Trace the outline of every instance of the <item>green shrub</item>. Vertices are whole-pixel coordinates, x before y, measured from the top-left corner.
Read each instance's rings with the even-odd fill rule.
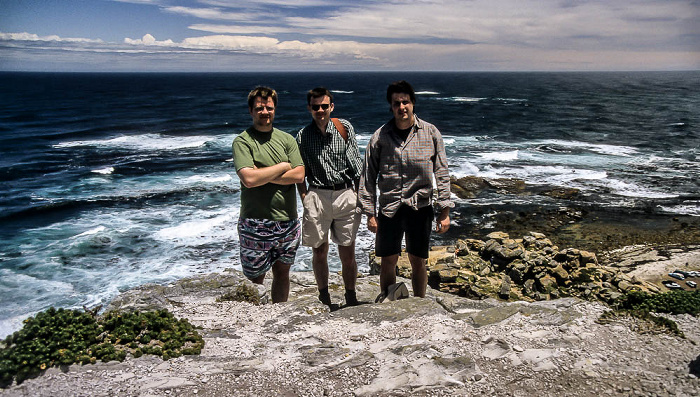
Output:
[[[608,323],[620,316],[632,316],[651,325],[646,327],[637,327],[645,332],[654,332],[653,329],[659,329],[683,337],[684,335],[673,320],[661,316],[657,316],[651,313],[686,314],[697,316],[700,312],[700,291],[692,291],[678,290],[657,294],[653,294],[637,291],[631,291],[621,296],[614,304],[615,311],[606,311],[599,320],[600,323]]]
[[[622,309],[643,311],[657,313],[682,314],[690,314],[697,317],[700,312],[700,291],[693,291],[678,290],[657,294],[651,294],[633,291],[623,295],[617,302],[617,306]]]
[[[155,354],[167,359],[185,354],[199,354],[205,342],[192,325],[185,319],[177,320],[167,309],[150,312],[129,312],[125,313],[111,312],[98,319],[84,311],[57,309],[53,307],[25,320],[22,329],[8,336],[0,346],[0,387],[8,387],[15,379],[18,384],[29,378],[40,374],[49,367],[68,365],[75,363],[85,364],[94,363],[98,360],[107,361],[123,361],[129,353],[138,358],[144,354]]]

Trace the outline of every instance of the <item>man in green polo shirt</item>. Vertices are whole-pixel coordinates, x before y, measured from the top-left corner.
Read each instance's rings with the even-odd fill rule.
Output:
[[[241,182],[241,205],[238,229],[240,244],[240,258],[244,275],[256,284],[262,284],[268,270],[272,270],[273,278],[271,292],[272,302],[287,302],[289,291],[289,272],[295,258],[300,241],[301,228],[297,213],[296,192],[295,184],[305,181],[305,171],[298,147],[294,138],[285,132],[273,127],[274,116],[277,103],[277,94],[274,89],[260,86],[251,91],[248,97],[248,108],[254,124],[234,139],[232,147],[235,167]]]

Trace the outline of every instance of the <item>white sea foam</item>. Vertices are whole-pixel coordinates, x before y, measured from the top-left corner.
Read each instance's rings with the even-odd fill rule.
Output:
[[[417,95],[439,95],[439,92],[431,91],[418,91],[414,93]]]
[[[215,183],[228,182],[233,179],[229,173],[224,175],[197,175],[191,176],[186,179],[186,182],[191,183],[196,183],[200,182],[207,183]]]
[[[513,161],[519,159],[519,150],[512,150],[514,151],[499,152],[479,153],[478,156],[484,160],[489,161]]]
[[[533,141],[532,144],[536,147],[544,145],[553,145],[568,148],[583,150],[587,150],[602,154],[628,157],[637,154],[638,150],[633,147],[616,145],[598,144],[588,142],[576,141],[558,140]]]
[[[661,205],[657,207],[664,212],[669,213],[683,215],[700,216],[700,203],[694,205],[685,205],[667,206],[663,206]]]
[[[88,146],[109,148],[114,149],[123,149],[149,151],[158,150],[177,150],[189,148],[195,148],[204,146],[209,141],[213,138],[209,136],[167,136],[159,134],[143,134],[139,135],[122,136],[109,139],[99,140],[69,141],[53,145],[54,148],[67,148]]]
[[[102,232],[107,229],[105,228],[107,227],[101,225],[99,226],[91,229],[75,236],[76,238],[93,235]]]
[[[105,167],[107,168],[96,169],[91,171],[91,172],[104,175],[108,175],[113,173],[115,169],[113,168],[115,167]]]
[[[529,101],[527,99],[511,98],[495,98],[493,99],[498,101],[515,102],[525,102]]]
[[[355,92],[353,91],[336,90],[329,90],[334,93],[347,94],[352,94]]]
[[[652,190],[634,183],[627,182],[616,179],[607,179],[599,181],[606,187],[613,191],[613,193],[622,196],[627,197],[650,198],[655,198],[659,199],[668,198],[674,198],[678,197],[678,194],[674,194]]]
[[[224,229],[222,227],[227,224],[232,225],[236,219],[234,213],[228,213],[210,218],[200,219],[185,222],[158,230],[154,235],[155,238],[161,240],[170,240],[188,243],[192,240],[206,240],[219,235],[223,232],[229,235],[233,238],[237,235],[237,231],[232,227]]]
[[[455,177],[458,178],[471,175],[477,175],[479,172],[479,168],[468,160],[463,158],[457,160],[457,166],[450,166],[450,174]]]
[[[449,101],[459,102],[463,102],[472,103],[479,102],[488,98],[463,97],[452,97],[448,98],[444,98]]]

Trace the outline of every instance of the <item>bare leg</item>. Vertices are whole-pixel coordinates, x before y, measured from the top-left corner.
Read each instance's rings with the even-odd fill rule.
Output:
[[[427,285],[427,269],[426,271],[427,260],[413,255],[409,253],[408,256],[412,269],[412,284],[414,296],[423,298],[425,296]]]
[[[263,284],[265,279],[266,273],[263,273],[263,274],[253,279],[251,279],[252,282],[256,284]]]
[[[271,295],[273,303],[287,302],[290,288],[290,279],[289,274],[291,265],[278,261],[273,264],[272,269],[273,278],[272,283]]]
[[[328,257],[329,244],[327,242],[314,249],[313,247],[312,265],[314,274],[318,289],[320,290],[328,288],[328,283],[329,273],[327,257]]]
[[[396,283],[396,265],[398,261],[399,254],[389,256],[381,258],[380,283],[381,292],[385,292],[389,286]]]
[[[357,265],[355,257],[355,242],[348,246],[338,246],[338,252],[342,267],[342,273],[344,285],[346,290],[355,290],[357,274]]]

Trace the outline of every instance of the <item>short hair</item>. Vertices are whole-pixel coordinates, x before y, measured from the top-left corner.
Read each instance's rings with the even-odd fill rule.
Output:
[[[401,93],[408,94],[412,103],[415,104],[416,100],[415,93],[413,87],[407,82],[403,80],[399,81],[396,81],[390,84],[387,89],[387,102],[392,103],[392,95],[396,93]]]
[[[251,91],[248,96],[248,105],[251,110],[252,108],[256,97],[260,97],[264,99],[268,98],[272,98],[273,102],[276,107],[277,103],[277,92],[273,89],[268,87],[262,86],[258,86]]]
[[[310,104],[312,98],[319,98],[324,96],[328,96],[330,99],[330,103],[333,103],[333,96],[331,92],[327,89],[324,87],[317,87],[312,89],[307,92],[307,104],[311,105]]]

